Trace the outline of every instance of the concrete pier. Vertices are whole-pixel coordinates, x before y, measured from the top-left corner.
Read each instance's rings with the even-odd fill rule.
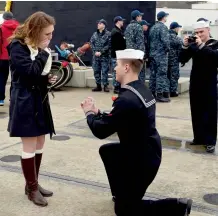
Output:
[[[94,93],[89,89],[85,88],[73,88],[65,87],[63,91],[55,92],[55,98],[50,97],[51,107],[57,132],[57,136],[51,141],[47,136],[40,176],[40,184],[54,192],[54,196],[48,199],[49,205],[44,208],[38,207],[31,203],[24,194],[24,179],[21,173],[21,168],[19,160],[19,156],[21,153],[21,146],[20,139],[16,138],[9,138],[7,130],[9,101],[8,94],[5,102],[5,106],[0,108],[0,133],[1,137],[0,146],[0,178],[1,192],[0,201],[1,205],[0,210],[0,216],[72,216],[114,216],[113,207],[109,186],[103,164],[98,153],[98,149],[102,144],[117,140],[116,134],[104,140],[99,140],[94,137],[87,126],[84,114],[80,107],[80,102],[88,96],[94,97],[97,102],[97,106],[102,110],[110,110],[112,102],[111,97],[113,93],[106,93],[102,92]],[[189,145],[189,141],[193,138],[188,94],[186,93],[166,104],[157,103],[157,128],[162,138],[163,148],[163,160],[158,174],[155,180],[145,195],[145,199],[158,199],[168,197],[191,197],[194,201],[193,210],[191,216],[205,216],[218,215],[218,210],[217,206],[205,202],[203,198],[205,194],[218,193],[217,168],[218,152],[213,155],[205,153],[205,149],[201,147],[196,148]],[[9,92],[9,85],[6,90]]]

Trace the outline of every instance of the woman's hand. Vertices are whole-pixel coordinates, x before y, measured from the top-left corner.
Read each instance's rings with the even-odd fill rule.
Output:
[[[54,76],[50,74],[48,77],[48,79],[49,83],[54,84],[57,80],[57,76]]]
[[[50,43],[50,40],[46,39],[46,40],[41,41],[38,46],[40,48],[44,50],[46,48],[47,48]]]

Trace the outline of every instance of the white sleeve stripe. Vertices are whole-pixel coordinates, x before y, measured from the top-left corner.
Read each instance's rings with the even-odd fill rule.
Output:
[[[89,111],[85,113],[85,115],[86,117],[91,114],[96,114],[92,111]]]

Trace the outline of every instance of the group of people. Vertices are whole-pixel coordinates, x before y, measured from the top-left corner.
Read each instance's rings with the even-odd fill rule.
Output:
[[[207,153],[214,153],[217,137],[217,67],[218,53],[217,51],[218,41],[212,38],[210,33],[209,22],[206,18],[199,18],[193,26],[194,32],[192,36],[185,36],[183,42],[177,35],[182,26],[175,22],[171,23],[169,33],[167,28],[164,24],[168,15],[170,15],[162,11],[157,14],[158,21],[150,30],[149,38],[150,50],[149,55],[151,68],[150,66],[151,75],[150,76],[149,87],[157,101],[166,102],[170,101],[169,97],[173,97],[178,96],[177,90],[179,75],[179,63],[184,65],[192,58],[193,62],[190,78],[190,89],[189,87],[192,122],[194,138],[191,145],[205,145]]]
[[[142,200],[145,192],[154,179],[161,164],[162,154],[161,140],[155,125],[155,100],[152,94],[141,81],[138,80],[139,74],[143,67],[144,51],[133,49],[125,49],[116,52],[116,56],[117,60],[115,68],[117,75],[117,81],[123,86],[120,89],[120,95],[114,102],[112,111],[109,113],[103,113],[95,106],[94,99],[89,97],[82,102],[81,106],[86,116],[88,125],[95,136],[100,139],[104,139],[115,132],[119,135],[120,143],[113,143],[104,145],[100,148],[99,152],[105,167],[111,189],[112,196],[115,203],[114,211],[117,216],[153,215],[156,216],[161,214],[182,216],[189,215],[191,211],[192,199],[170,198],[156,201],[148,200]],[[10,60],[11,77],[12,75],[8,130],[11,137],[21,137],[23,149],[21,156],[21,165],[26,184],[24,189],[28,199],[37,205],[43,207],[48,205],[46,198],[52,196],[53,192],[43,188],[38,181],[39,172],[43,153],[43,149],[45,141],[45,135],[48,134],[52,137],[55,132],[50,106],[47,87],[48,82],[53,83],[57,80],[57,76],[50,76],[49,71],[51,67],[51,58],[49,44],[52,38],[52,34],[54,30],[55,22],[54,18],[43,12],[36,12],[29,17],[22,25],[18,26],[14,33],[9,39],[8,52]]]
[[[150,24],[144,20],[142,20],[142,13],[137,10],[133,10],[131,14],[132,19],[131,23],[127,27],[124,32],[124,23],[125,19],[119,15],[114,18],[114,27],[110,33],[107,29],[107,24],[106,20],[102,19],[98,21],[97,27],[97,31],[93,34],[90,40],[91,47],[93,55],[93,60],[92,65],[94,72],[95,81],[97,86],[92,91],[102,91],[102,87],[101,84],[103,84],[105,92],[109,92],[108,85],[108,74],[111,64],[111,68],[113,72],[113,79],[114,93],[119,93],[120,87],[120,83],[116,79],[116,73],[114,69],[116,65],[116,51],[119,50],[130,49],[130,48],[142,50],[145,54],[146,51],[145,46],[147,46],[146,39],[144,34]],[[145,70],[143,66],[143,73],[140,73],[139,78],[145,83]],[[137,45],[140,44],[140,46]]]
[[[157,14],[157,21],[155,25],[150,29],[149,36],[149,43],[150,49],[149,47],[150,72],[149,87],[158,102],[170,102],[170,97],[178,97],[177,87],[178,89],[178,81],[180,76],[179,69],[179,56],[182,46],[182,39],[178,35],[179,30],[182,26],[175,22],[170,23],[170,31],[164,23],[166,23],[169,14],[163,11],[162,11]]]
[[[134,49],[144,51],[143,67],[139,74],[139,80],[145,83],[145,68],[147,60],[150,66],[150,71],[149,88],[157,102],[170,102],[170,97],[177,97],[178,80],[180,76],[179,69],[179,63],[186,64],[192,57],[193,63],[190,80],[190,100],[194,138],[192,145],[206,145],[206,152],[213,153],[215,149],[217,134],[217,85],[216,87],[217,79],[216,51],[217,41],[210,36],[209,21],[201,17],[193,27],[194,31],[194,39],[191,43],[187,35],[184,41],[177,35],[182,26],[176,22],[172,22],[169,30],[165,24],[169,14],[161,10],[157,15],[157,22],[150,29],[148,38],[144,35],[150,24],[142,19],[143,13],[135,9],[131,14],[132,20],[124,32],[122,28],[125,20],[119,16],[114,18],[115,27],[110,33],[106,28],[107,24],[105,20],[98,21],[98,30],[93,35],[90,41],[93,53],[93,68],[97,86],[93,91],[101,91],[101,76],[102,78],[105,92],[109,92],[108,85],[108,76],[110,56],[111,54],[111,61],[114,72],[113,84],[114,86],[114,93],[119,93],[120,87],[116,74],[115,68],[117,59],[115,51],[127,49]],[[205,45],[201,51],[198,46],[200,42]],[[206,102],[202,103],[202,95]],[[212,49],[210,53],[207,49]],[[204,71],[208,71],[207,75]]]
[[[143,68],[146,53],[143,45],[136,48],[131,47],[132,43],[127,39],[125,43],[128,49],[115,50],[114,62],[116,74],[116,80],[121,86],[119,90],[119,96],[114,102],[110,113],[101,112],[95,105],[95,100],[89,96],[81,104],[90,129],[97,138],[104,139],[117,131],[120,142],[107,144],[100,147],[99,152],[106,170],[111,190],[112,197],[115,204],[114,210],[117,216],[141,216],[148,215],[155,216],[159,215],[186,216],[191,213],[192,200],[184,198],[171,198],[160,200],[142,200],[147,189],[157,175],[162,159],[162,149],[160,136],[156,128],[156,105],[155,95],[140,81],[140,74]],[[25,194],[34,204],[47,207],[48,203],[45,197],[53,196],[53,192],[45,189],[37,182],[43,153],[46,133],[52,137],[55,132],[48,95],[47,84],[56,82],[57,77],[49,74],[51,67],[51,55],[49,47],[55,24],[54,18],[43,12],[35,12],[22,25],[18,26],[13,34],[9,39],[7,49],[10,60],[10,67],[12,79],[11,87],[8,130],[11,137],[21,137],[23,148],[21,158],[21,164],[25,181]],[[206,21],[199,21],[194,25],[196,41],[191,45],[185,36],[180,56],[180,61],[184,64],[193,57],[193,65],[190,83],[190,95],[194,134],[193,145],[206,145],[207,152],[214,152],[216,141],[216,106],[216,83],[218,50],[218,42],[210,37],[209,26]],[[105,67],[108,62],[109,50],[109,43],[103,43],[104,39],[110,38],[110,33],[104,28],[106,24],[103,19],[98,23],[99,31],[93,35],[91,40],[94,57],[95,76],[99,85],[102,78],[97,73],[100,67]],[[143,16],[140,12],[134,11],[134,19],[126,30],[126,36],[133,39],[134,29],[142,30],[137,17]],[[107,78],[103,77],[104,90],[108,91]],[[123,19],[119,17],[116,21],[122,23]],[[120,33],[119,29],[115,29],[114,34]],[[158,64],[156,58],[152,64]],[[101,34],[101,39],[96,40]],[[97,85],[98,90],[102,87]]]
[[[145,80],[145,69],[149,62],[150,68],[150,76],[149,85],[151,90],[157,101],[162,102],[169,102],[171,97],[178,97],[177,87],[178,89],[179,69],[179,56],[182,46],[182,39],[178,37],[178,32],[182,26],[175,22],[171,23],[169,31],[165,24],[168,14],[162,11],[157,14],[157,20],[156,25],[152,26],[148,35],[148,30],[150,25],[146,20],[142,20],[143,13],[135,9],[131,14],[132,20],[125,30],[123,28],[125,19],[120,16],[114,17],[114,23],[115,27],[109,32],[107,29],[107,23],[104,19],[98,20],[97,31],[92,36],[90,41],[93,54],[93,60],[92,65],[97,86],[92,91],[102,91],[102,87],[101,85],[103,82],[104,90],[105,92],[109,92],[108,85],[108,77],[109,67],[110,63],[113,73],[113,79],[114,93],[119,93],[120,84],[116,79],[116,73],[114,69],[116,65],[116,50],[133,49],[137,49],[143,51],[145,54],[143,67],[139,75],[139,78],[144,84]]]

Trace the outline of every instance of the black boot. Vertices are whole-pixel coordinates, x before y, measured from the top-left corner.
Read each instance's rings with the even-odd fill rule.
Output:
[[[104,88],[104,92],[109,92],[109,89],[107,85],[105,85]]]
[[[168,98],[163,97],[163,93],[157,93],[156,101],[159,102],[170,102],[170,99]]]
[[[153,97],[156,98],[156,92],[152,92]]]
[[[179,198],[178,200],[177,198],[178,202],[179,206],[180,204],[181,210],[182,212],[184,209],[184,216],[189,216],[191,212],[191,209],[193,201],[190,199],[183,198]]]
[[[45,199],[40,192],[38,188],[38,184],[36,171],[35,162],[35,157],[32,158],[24,159],[21,158],[21,164],[23,172],[26,182],[26,188],[25,193],[27,193],[28,197],[28,199],[32,201],[35,205],[43,206],[43,207],[48,205],[47,201]]]
[[[178,95],[178,92],[171,92],[170,95],[170,97],[178,97],[179,93]]]
[[[97,84],[97,87],[91,90],[94,92],[98,92],[102,91],[102,89],[101,84]]]
[[[170,98],[170,96],[169,92],[163,92],[163,97],[166,98]]]
[[[206,151],[209,153],[214,153],[215,151],[215,146],[213,145],[207,145],[206,147]]]
[[[119,94],[120,87],[118,86],[117,85],[114,89],[114,94]]]
[[[193,141],[189,144],[194,146],[201,145],[205,145],[201,142],[197,142],[193,140]]]

